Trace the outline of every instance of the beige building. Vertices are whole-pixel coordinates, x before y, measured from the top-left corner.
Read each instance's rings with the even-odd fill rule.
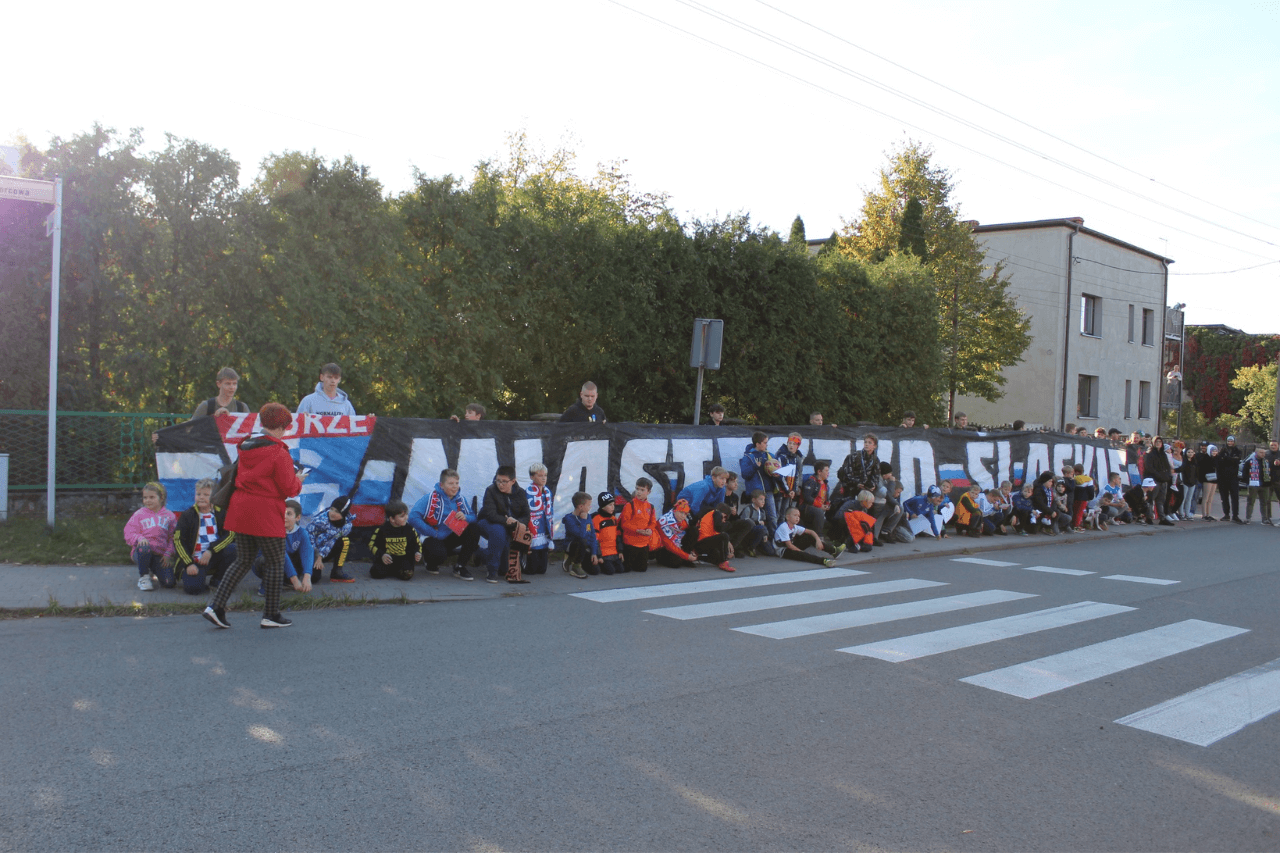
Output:
[[[999,262],[1021,309],[1031,320],[1031,342],[1021,363],[1005,369],[1004,397],[993,403],[973,397],[957,397],[956,407],[975,423],[994,426],[1022,420],[1030,426],[1046,425],[1060,430],[1067,422],[1085,426],[1092,432],[1098,426],[1151,433],[1157,430],[1164,379],[1163,360],[1169,259],[1088,228],[1080,217],[1026,222],[974,226],[974,235],[985,248],[988,269]]]

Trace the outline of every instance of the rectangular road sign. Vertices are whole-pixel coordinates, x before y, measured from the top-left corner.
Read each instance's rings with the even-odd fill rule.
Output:
[[[54,182],[20,178],[9,176],[0,176],[0,199],[9,199],[48,204],[55,204],[55,187]]]

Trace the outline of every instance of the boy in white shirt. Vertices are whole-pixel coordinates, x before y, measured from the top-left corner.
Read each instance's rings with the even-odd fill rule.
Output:
[[[814,563],[830,567],[834,562],[833,558],[843,551],[843,547],[835,548],[828,542],[824,542],[817,533],[800,526],[800,513],[798,508],[792,507],[786,511],[783,522],[779,524],[775,531],[774,542],[784,559]],[[805,548],[814,548],[831,556],[823,557],[808,553]]]

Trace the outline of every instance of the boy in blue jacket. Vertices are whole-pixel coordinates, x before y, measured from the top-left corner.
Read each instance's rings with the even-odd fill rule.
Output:
[[[766,517],[766,525],[771,535],[778,525],[777,509],[774,494],[781,484],[781,478],[775,473],[779,465],[778,459],[767,450],[767,434],[758,431],[752,434],[752,443],[745,450],[739,462],[740,471],[743,479],[743,490],[748,494],[756,490],[762,491],[766,497],[765,509]]]
[[[285,504],[285,524],[286,530],[285,543],[284,580],[285,586],[291,586],[294,591],[306,593],[311,591],[314,560],[314,552],[310,534],[299,523],[303,515],[302,508],[297,500],[287,500]],[[253,572],[261,579],[263,575],[260,561],[254,563]],[[265,597],[265,587],[261,582],[257,594]]]
[[[577,578],[586,578],[589,574],[594,575],[598,574],[601,561],[600,547],[590,515],[591,495],[585,492],[577,492],[572,496],[573,512],[565,515],[562,520],[565,533],[565,548],[566,556],[563,562],[563,570]]]
[[[457,563],[452,572],[455,577],[467,581],[474,579],[467,565],[478,548],[480,533],[475,517],[466,501],[460,497],[460,479],[457,470],[446,468],[441,471],[438,483],[431,492],[416,501],[409,514],[409,522],[419,535],[426,572],[437,576],[450,552],[456,548],[458,552]]]

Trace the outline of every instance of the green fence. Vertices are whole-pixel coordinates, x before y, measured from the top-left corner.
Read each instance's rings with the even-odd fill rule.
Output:
[[[91,412],[58,412],[56,422],[57,452],[55,482],[57,490],[135,488],[156,477],[155,451],[151,435],[158,429],[187,419],[189,415],[153,413],[126,414]],[[42,491],[47,488],[47,411],[0,410],[0,453],[9,453],[9,488],[11,492]]]

